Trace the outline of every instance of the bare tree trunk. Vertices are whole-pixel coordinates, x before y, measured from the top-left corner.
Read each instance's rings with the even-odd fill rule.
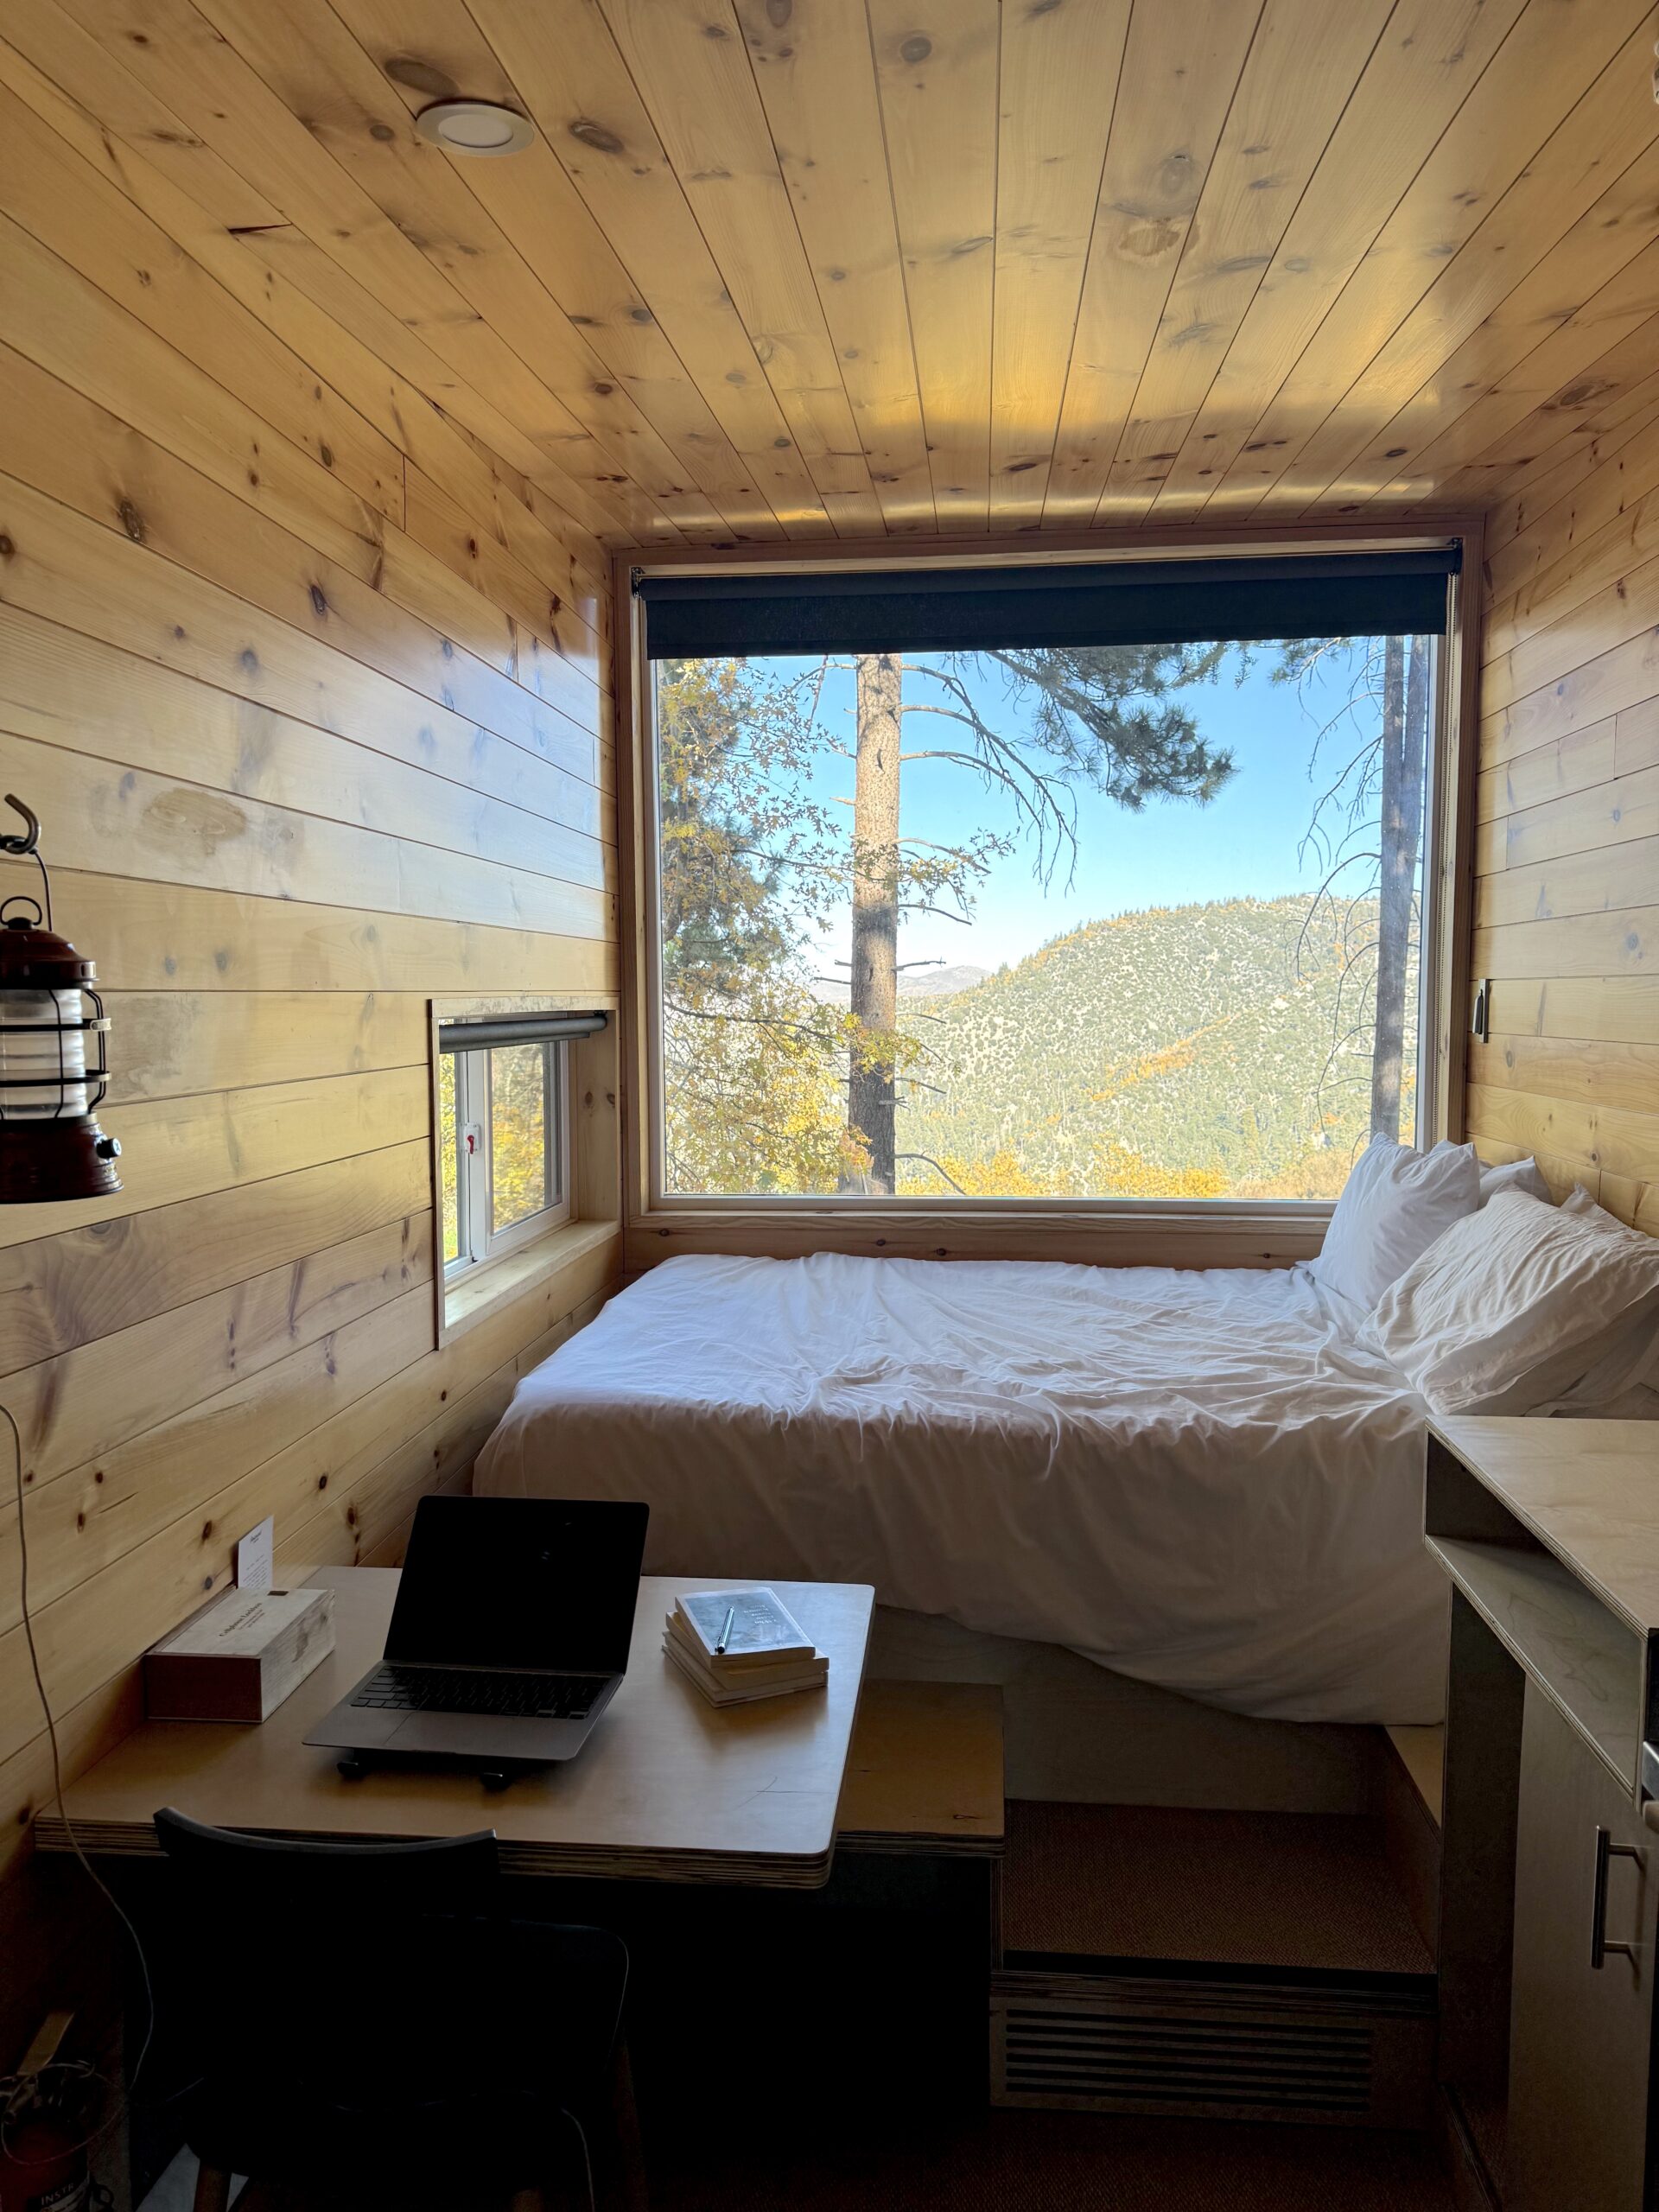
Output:
[[[861,1138],[871,1157],[863,1187],[873,1194],[892,1195],[895,1187],[895,1096],[892,1037],[896,1027],[899,798],[902,658],[897,653],[859,655],[856,663],[856,745],[850,1005],[860,1030],[851,1049],[848,1115],[849,1131]]]
[[[1422,828],[1423,783],[1428,700],[1428,652],[1423,639],[1410,640],[1408,673],[1406,639],[1393,636],[1385,642],[1378,936],[1371,1100],[1371,1131],[1400,1136],[1408,965],[1410,947],[1414,880]]]

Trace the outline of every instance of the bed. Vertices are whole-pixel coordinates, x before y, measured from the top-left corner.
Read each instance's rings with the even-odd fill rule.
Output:
[[[1063,1645],[1110,1669],[1243,1714],[1298,1720],[1416,1723],[1441,1717],[1448,1599],[1421,1541],[1425,1408],[1389,1363],[1355,1341],[1359,1313],[1308,1271],[1105,1269],[1054,1262],[933,1262],[820,1254],[799,1260],[681,1255],[652,1269],[523,1382],[474,1472],[480,1493],[644,1498],[652,1507],[647,1569],[757,1578],[870,1581],[882,1604],[947,1618],[972,1630]]]

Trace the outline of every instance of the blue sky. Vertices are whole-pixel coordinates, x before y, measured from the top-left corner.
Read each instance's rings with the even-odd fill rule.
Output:
[[[1154,800],[1137,814],[1090,793],[1079,798],[1077,865],[1069,887],[1062,867],[1046,892],[1033,876],[1028,847],[999,862],[983,883],[969,926],[925,916],[907,918],[900,940],[901,962],[940,959],[990,969],[1017,960],[1076,924],[1128,910],[1249,895],[1262,897],[1314,888],[1322,873],[1313,855],[1300,860],[1298,849],[1319,788],[1308,775],[1318,727],[1347,696],[1349,671],[1333,668],[1304,699],[1294,687],[1270,681],[1278,650],[1264,645],[1241,683],[1231,664],[1216,681],[1176,695],[1193,710],[1204,735],[1235,754],[1235,775],[1209,804]],[[1013,827],[1012,810],[969,772],[949,763],[912,760],[903,769],[901,827],[905,836],[952,845],[975,829]],[[825,688],[823,712],[827,728],[852,739],[853,677],[837,672]],[[852,763],[829,756],[813,785],[820,798],[852,794]],[[906,725],[907,747],[948,741],[949,725],[918,716]],[[997,727],[1015,728],[1018,717],[988,679],[982,709]],[[845,954],[845,925],[837,922],[823,945],[824,964]],[[1320,763],[1332,767],[1355,748],[1338,734]],[[938,695],[918,675],[906,683],[906,703]],[[781,677],[807,664],[780,660],[772,664]]]

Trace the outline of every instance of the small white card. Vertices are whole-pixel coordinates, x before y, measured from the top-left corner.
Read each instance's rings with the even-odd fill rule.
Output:
[[[274,1517],[269,1516],[238,1541],[235,1551],[235,1580],[237,1587],[256,1591],[270,1590],[274,1578]]]

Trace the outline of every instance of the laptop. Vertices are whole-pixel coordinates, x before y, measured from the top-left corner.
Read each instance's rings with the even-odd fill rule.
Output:
[[[304,1738],[308,1745],[372,1752],[440,1754],[496,1762],[550,1762],[576,1753],[623,1680],[630,1649],[649,1510],[645,1503],[428,1496],[417,1506],[383,1660]]]

